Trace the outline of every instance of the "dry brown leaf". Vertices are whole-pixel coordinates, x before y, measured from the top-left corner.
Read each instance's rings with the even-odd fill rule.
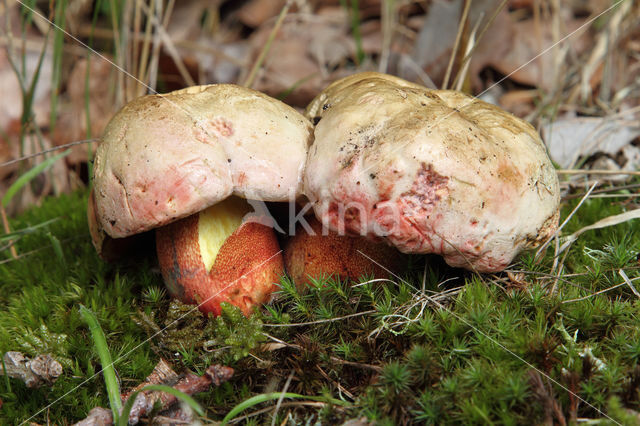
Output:
[[[640,148],[632,144],[629,144],[622,147],[615,155],[611,154],[597,154],[589,159],[586,163],[585,168],[596,171],[621,172],[618,174],[609,174],[603,175],[598,173],[590,176],[591,179],[597,179],[601,181],[618,182],[628,181],[631,177],[628,172],[634,172],[640,169]]]
[[[413,62],[424,70],[437,87],[441,86],[454,46],[462,13],[464,1],[460,0],[448,1],[436,0],[430,6],[416,40],[411,55]],[[484,67],[507,54],[512,47],[514,33],[511,20],[505,7],[499,13],[476,47],[471,58],[470,70],[473,86],[477,88],[482,87],[478,74]],[[462,59],[462,54],[465,50],[464,44],[468,42],[469,32],[476,26],[479,32],[489,23],[490,19],[501,4],[501,0],[475,0],[471,5],[468,16],[468,21],[465,27],[461,45],[458,51],[458,59]],[[415,70],[402,64],[399,71],[402,77],[415,81],[418,77]],[[456,63],[454,67],[454,74],[460,64]]]
[[[588,157],[598,152],[614,155],[622,148],[640,135],[640,126],[638,126],[637,115],[620,113],[616,116],[606,117],[561,117],[542,127],[542,135],[551,157],[554,161],[564,168],[570,168],[574,166],[580,157]]]
[[[71,34],[77,34],[78,30],[89,17],[93,6],[93,1],[89,0],[70,0],[67,5],[65,12],[65,21]]]
[[[509,0],[508,4],[511,9],[531,8],[535,5],[535,0]]]
[[[257,28],[271,18],[276,17],[286,3],[286,0],[251,0],[245,4],[238,10],[237,15],[238,19],[244,24],[250,27]]]
[[[3,128],[0,134],[0,163],[5,163],[15,159],[19,156],[19,143],[18,136],[20,128],[20,123],[18,119],[13,119]],[[18,169],[18,164],[16,163],[11,164],[0,167],[0,182],[4,181],[7,177]]]
[[[543,54],[536,60],[530,61],[554,44],[553,19],[543,19],[537,26],[532,19],[517,21],[513,13],[509,13],[508,8],[502,8],[473,51],[469,72],[472,85],[478,91],[484,85],[478,73],[489,65],[501,73],[520,83],[549,90],[564,70],[558,64],[563,65],[567,54],[566,44],[578,54],[585,50],[588,45],[589,35],[584,31],[571,37],[563,44],[550,51]],[[430,5],[422,28],[415,43],[411,56],[415,63],[422,68],[435,83],[440,87],[453,48],[464,1],[460,0],[449,1],[437,0]],[[477,25],[481,31],[501,4],[501,0],[481,0],[472,2],[465,34]],[[573,19],[573,10],[570,4],[564,4],[560,11],[561,33],[556,37],[558,40],[578,28],[585,20]],[[413,80],[417,78],[416,71],[402,66],[399,71],[402,76]],[[520,2],[518,7],[528,7],[528,4]]]
[[[250,46],[248,41],[244,40],[239,40],[235,42],[218,42],[203,35],[199,41],[199,45],[205,45],[210,46],[213,50],[197,50],[193,52],[193,56],[196,61],[204,79],[204,83],[233,83],[237,82],[243,69],[248,69]]]
[[[462,10],[462,0],[455,0],[450,2],[442,0],[435,0],[431,4],[410,56],[412,62],[426,72],[430,79],[439,87],[443,79],[454,44],[457,31],[459,18]],[[414,68],[400,62],[398,71],[400,76],[411,81],[416,81],[418,76]]]
[[[515,33],[514,22],[506,8],[503,8],[496,17],[492,25],[486,32],[483,37],[479,42],[472,55],[470,65],[470,75],[472,86],[477,90],[481,90],[484,84],[480,76],[480,72],[487,66],[500,61],[505,56],[514,48]],[[485,13],[492,13],[490,8]],[[484,23],[487,19],[485,16]]]
[[[337,20],[335,15],[325,16],[290,16],[286,18],[275,39],[253,86],[257,90],[262,91],[272,96],[277,96],[289,90],[293,89],[286,99],[287,104],[303,107],[326,86],[334,69],[353,56],[355,45],[349,33],[348,19],[346,13],[341,13]],[[265,24],[251,36],[252,56],[255,60],[264,46],[273,26]]]
[[[366,55],[377,55],[381,53],[383,42],[382,26],[380,20],[373,20],[362,23],[360,29],[362,40],[362,48]]]
[[[177,2],[167,26],[167,33],[175,45],[184,63],[194,76],[198,75],[198,84],[223,83],[237,83],[241,70],[248,67],[249,44],[247,40],[241,37],[238,25],[229,24],[225,21],[220,22],[216,19],[199,25],[204,15],[217,17],[221,1],[195,0]],[[161,66],[164,77],[175,72],[170,69],[173,65],[171,61],[161,60]]]
[[[539,96],[538,90],[511,90],[500,97],[498,101],[499,105],[504,109],[519,117],[525,117],[536,109],[535,101]]]
[[[176,2],[166,29],[167,33],[172,41],[176,43],[186,40],[194,40],[198,38],[202,30],[200,23],[205,12],[210,8],[217,8],[219,1],[199,0],[182,0]]]
[[[52,194],[59,194],[67,192],[81,185],[77,179],[72,179],[65,161],[57,161],[50,169],[39,175],[14,196],[6,209],[7,214],[11,215],[23,211],[31,206],[40,202],[43,197]],[[49,139],[44,136],[40,138],[33,134],[26,134],[22,153],[20,149],[19,133],[21,128],[19,120],[13,120],[6,129],[5,138],[0,137],[0,161],[5,162],[18,159],[22,155],[28,157],[46,150],[50,150],[53,146]],[[38,155],[27,161],[13,163],[0,167],[0,194],[4,193],[18,177],[22,173],[48,158],[42,155]]]
[[[532,18],[524,21],[514,22],[512,26],[514,32],[512,37],[513,41],[511,48],[503,55],[491,59],[488,63],[501,73],[520,83],[548,90],[554,87],[556,78],[561,77],[566,70],[560,67],[554,54],[556,51],[561,57],[561,64],[566,65],[564,61],[567,53],[567,44],[578,55],[587,48],[589,36],[587,31],[582,31],[570,37],[563,43],[551,48],[555,42],[553,34],[552,20],[541,20],[539,27]],[[571,33],[584,23],[584,19],[562,19],[564,27],[560,39]]]
[[[359,13],[361,21],[372,18],[379,17],[381,9],[381,4],[383,0],[358,0]],[[320,10],[326,7],[334,7],[341,6],[341,0],[317,0],[314,2],[316,10]],[[347,0],[347,5],[351,6],[352,2],[351,0]]]
[[[52,137],[55,145],[62,145],[67,143],[86,139],[90,136],[96,138],[101,136],[105,126],[116,111],[114,94],[115,70],[110,63],[102,59],[93,57],[89,62],[88,86],[85,86],[87,75],[87,60],[84,58],[77,60],[72,69],[67,82],[67,99],[61,102],[59,106],[59,116]],[[72,153],[66,158],[71,165],[88,161],[88,152],[87,145],[79,145],[73,149]],[[88,91],[89,109],[89,116],[91,120],[91,135],[87,130],[87,109],[85,103],[85,87]]]

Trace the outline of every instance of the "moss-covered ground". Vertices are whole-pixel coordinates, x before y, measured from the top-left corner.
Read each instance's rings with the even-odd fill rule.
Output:
[[[483,276],[449,268],[435,257],[414,257],[405,275],[386,282],[363,281],[358,285],[321,279],[303,295],[283,277],[279,299],[249,320],[229,307],[221,318],[209,320],[168,298],[150,246],[148,255],[121,265],[106,264],[98,258],[90,242],[86,219],[86,192],[46,200],[10,222],[14,232],[58,219],[21,237],[15,244],[19,258],[13,259],[8,248],[0,251],[0,352],[17,350],[29,355],[51,352],[65,367],[57,383],[33,391],[17,380],[0,378],[0,424],[38,423],[69,424],[84,418],[94,406],[108,407],[107,394],[90,333],[79,312],[80,303],[95,313],[105,333],[123,390],[135,386],[148,375],[160,358],[168,359],[179,372],[187,368],[200,373],[213,362],[230,365],[237,371],[231,382],[195,397],[207,411],[204,423],[219,421],[230,409],[251,396],[281,391],[345,400],[348,406],[301,399],[284,399],[276,412],[274,400],[242,412],[242,423],[271,424],[273,414],[277,424],[339,424],[348,419],[365,416],[379,424],[532,424],[593,419],[603,422],[635,424],[640,406],[640,298],[621,276],[626,275],[640,290],[638,221],[583,233],[554,266],[553,243],[542,260],[536,263],[533,252],[525,254],[508,272]],[[605,217],[634,208],[628,198],[588,198],[563,230],[563,236]],[[562,218],[566,218],[579,199],[564,203]]]

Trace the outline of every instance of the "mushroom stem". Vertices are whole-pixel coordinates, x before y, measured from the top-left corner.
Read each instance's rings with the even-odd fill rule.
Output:
[[[243,218],[250,210],[248,203],[240,198],[232,197],[201,212],[160,228],[156,229],[156,245],[160,267],[165,283],[171,294],[186,303],[197,304],[201,311],[220,315],[220,303],[227,302],[238,307],[248,316],[254,307],[269,300],[284,269],[282,257],[274,230],[267,226],[253,222],[244,222]]]

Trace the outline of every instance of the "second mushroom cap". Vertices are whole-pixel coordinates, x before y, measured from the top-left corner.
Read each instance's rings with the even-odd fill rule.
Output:
[[[541,139],[530,124],[492,105],[455,91],[431,90],[392,76],[376,73],[360,73],[335,82],[313,100],[307,109],[307,116],[316,123],[314,143],[309,151],[305,176],[305,194],[313,200],[316,216],[335,230],[385,239],[403,252],[441,254],[449,265],[485,272],[503,270],[521,250],[535,246],[553,233],[557,227],[559,198],[558,179]]]

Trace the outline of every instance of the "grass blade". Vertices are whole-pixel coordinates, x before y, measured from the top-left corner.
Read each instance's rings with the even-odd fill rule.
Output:
[[[54,222],[60,220],[60,218],[54,218],[33,226],[28,227],[12,232],[4,234],[0,237],[0,242],[4,242],[19,238],[26,234],[29,234],[34,232],[40,228],[45,227]]]
[[[242,85],[251,89],[258,71],[261,67],[282,24],[287,14],[290,7],[290,1],[288,1],[281,10],[279,15],[269,36],[249,74]]]
[[[62,265],[66,267],[66,261],[60,240],[54,235],[50,232],[46,233],[49,239],[54,250],[54,252],[60,263]]]
[[[279,100],[282,101],[302,85],[313,78],[319,75],[318,71],[300,79],[288,88],[275,95],[274,97]]]
[[[84,319],[87,323],[91,332],[93,340],[101,362],[103,375],[110,403],[110,407],[113,414],[114,424],[119,424],[119,415],[122,405],[120,397],[120,391],[118,382],[113,364],[107,344],[105,336],[94,313],[81,304],[80,307],[80,312]]]
[[[609,216],[590,225],[582,228],[570,235],[564,238],[565,242],[563,243],[558,251],[558,255],[563,252],[574,242],[575,242],[580,235],[587,231],[613,226],[632,220],[640,219],[640,208],[615,215]]]
[[[304,399],[321,402],[328,402],[335,405],[346,406],[352,406],[349,402],[327,397],[309,396],[293,393],[272,392],[254,396],[238,404],[224,417],[221,424],[224,425],[233,419],[239,413],[251,407],[264,402],[275,400],[282,398],[287,398]]]
[[[62,62],[64,42],[64,31],[66,23],[65,14],[67,7],[67,0],[59,0],[55,6],[55,13],[54,22],[57,26],[54,31],[53,42],[53,58],[51,84],[50,115],[50,127],[52,130],[55,126],[57,118],[58,97],[62,80]]]
[[[359,0],[351,0],[349,5],[346,0],[340,0],[341,6],[349,13],[350,19],[350,24],[352,32],[353,37],[356,45],[356,65],[361,65],[365,58],[365,53],[363,47],[362,38],[360,30],[360,17]]]
[[[63,151],[64,152],[49,158],[34,167],[19,177],[9,188],[2,199],[3,206],[6,207],[18,191],[38,175],[53,165],[58,160],[70,154],[70,150]]]
[[[8,374],[3,374],[5,382],[7,392],[10,393],[12,392],[10,383],[9,376]],[[5,372],[6,370],[6,365],[4,359],[4,353],[2,353],[2,358],[1,356],[0,360],[2,364],[2,371]]]

